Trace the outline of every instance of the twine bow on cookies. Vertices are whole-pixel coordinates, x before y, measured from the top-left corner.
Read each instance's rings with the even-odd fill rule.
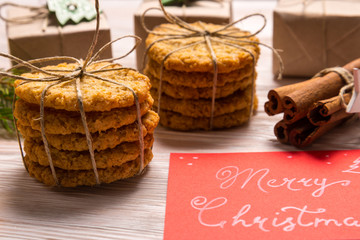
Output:
[[[218,64],[216,55],[212,45],[212,43],[218,43],[238,49],[242,50],[250,55],[252,59],[252,73],[251,77],[252,81],[251,86],[252,90],[251,95],[251,101],[249,117],[252,116],[255,93],[255,71],[256,59],[253,53],[244,47],[246,45],[262,45],[272,50],[279,60],[280,64],[280,69],[279,78],[281,78],[281,74],[283,70],[283,64],[280,56],[276,49],[263,43],[247,40],[246,39],[254,36],[261,32],[265,27],[266,23],[266,19],[264,15],[257,13],[249,15],[219,28],[213,31],[206,30],[205,27],[200,28],[195,27],[166,11],[161,1],[159,0],[160,8],[149,8],[142,14],[141,21],[143,27],[147,33],[164,37],[154,41],[147,47],[143,61],[143,66],[145,66],[146,57],[152,46],[159,42],[178,39],[186,39],[198,37],[201,37],[201,40],[190,43],[189,44],[174,50],[165,55],[161,62],[160,70],[158,96],[158,104],[157,109],[160,114],[160,109],[162,90],[162,81],[165,62],[171,55],[179,51],[201,44],[205,44],[210,54],[211,60],[213,64],[213,83],[211,107],[210,125],[209,128],[213,128],[215,105],[215,99],[217,86],[218,70]],[[145,22],[145,14],[152,10],[161,10],[163,13],[166,20],[170,23],[177,25],[179,29],[169,27],[165,27],[175,33],[161,33],[147,28]],[[255,16],[261,17],[264,21],[262,26],[254,33],[240,36],[236,34],[242,31],[233,27],[235,24],[252,17],[257,17]]]
[[[98,39],[100,22],[99,4],[97,0],[95,3],[97,13],[96,24],[96,30],[92,42],[85,60],[81,60],[71,57],[65,56],[41,58],[28,61],[25,61],[8,54],[0,53],[0,56],[10,59],[17,63],[17,65],[13,66],[10,70],[17,67],[26,67],[34,71],[46,74],[48,76],[36,79],[14,75],[8,72],[0,72],[0,76],[5,76],[24,81],[20,85],[32,82],[47,82],[51,83],[43,89],[40,102],[40,120],[41,134],[50,167],[55,183],[59,185],[49,146],[45,132],[44,107],[44,101],[48,90],[52,87],[62,83],[75,81],[75,87],[82,123],[84,127],[87,143],[89,150],[93,171],[96,179],[96,183],[100,184],[99,176],[96,165],[91,135],[87,124],[80,84],[84,77],[90,77],[102,81],[107,82],[126,88],[133,94],[137,113],[137,121],[139,134],[140,156],[140,166],[139,175],[144,171],[144,143],[141,118],[140,105],[138,97],[134,90],[130,87],[126,85],[104,77],[98,76],[97,73],[124,70],[135,70],[130,68],[120,67],[114,67],[113,63],[107,64],[98,69],[90,71],[86,69],[93,64],[104,62],[110,62],[124,58],[132,52],[142,40],[139,37],[130,35],[118,38],[106,44],[97,52],[93,54]],[[133,37],[136,41],[134,46],[129,52],[122,56],[115,58],[101,60],[97,60],[100,54],[112,44],[126,37]],[[32,64],[54,61],[55,60],[71,61],[74,62],[79,66],[73,70],[60,70],[50,69],[44,70]],[[24,159],[24,155],[18,131],[16,131],[23,161],[26,169],[27,169],[26,163]],[[14,96],[13,109],[14,109],[16,96]],[[16,127],[16,120],[14,116],[14,122]],[[56,73],[60,71],[65,73]]]

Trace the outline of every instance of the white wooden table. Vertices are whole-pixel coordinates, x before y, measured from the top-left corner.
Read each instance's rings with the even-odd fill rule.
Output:
[[[158,127],[155,133],[154,158],[147,170],[146,175],[98,187],[86,187],[73,189],[53,188],[47,187],[28,176],[23,166],[16,140],[2,131],[0,138],[0,239],[162,239],[164,225],[169,157],[171,152],[223,152],[288,151],[298,150],[290,146],[279,144],[273,134],[273,126],[282,116],[269,117],[265,114],[263,107],[267,93],[270,89],[285,84],[293,83],[297,80],[289,80],[275,81],[271,71],[272,60],[271,53],[268,49],[263,48],[258,66],[257,93],[259,100],[259,108],[257,113],[252,119],[250,123],[238,128],[211,132],[178,132]],[[133,33],[133,14],[140,2],[139,0],[104,0],[100,3],[108,16],[113,38]],[[360,125],[357,121],[354,125],[341,126],[321,138],[307,150],[354,149],[359,148],[360,138]],[[271,44],[272,28],[272,11],[275,6],[275,1],[234,1],[234,19],[251,13],[258,12],[265,14],[269,20],[266,29],[258,35],[262,42]],[[4,24],[0,22],[0,51],[8,52]],[[130,67],[135,67],[135,54],[131,54],[120,63]],[[114,46],[114,55],[119,55],[126,46],[118,44]],[[0,59],[1,68],[6,68],[10,64],[4,59]],[[253,25],[243,27],[253,28]],[[38,3],[43,1],[29,1]],[[16,1],[26,3],[28,1]]]

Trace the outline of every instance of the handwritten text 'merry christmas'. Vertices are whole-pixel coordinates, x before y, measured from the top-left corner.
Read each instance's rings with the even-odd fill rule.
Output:
[[[218,220],[211,222],[211,215],[214,210],[218,210],[226,207],[229,201],[226,197],[219,197],[209,200],[203,196],[196,196],[191,201],[191,207],[199,211],[197,215],[200,224],[207,227],[218,227],[223,228],[226,226],[241,226],[246,228],[255,227],[264,232],[268,232],[275,228],[281,229],[286,232],[293,231],[296,227],[315,228],[320,226],[353,227],[360,228],[360,220],[353,216],[340,217],[336,218],[323,217],[322,214],[327,213],[327,209],[323,208],[312,208],[307,205],[299,206],[290,205],[275,209],[272,216],[263,216],[247,217],[248,214],[252,215],[257,212],[250,203],[242,204],[233,215],[231,220]],[[241,169],[236,166],[227,166],[220,169],[216,172],[215,178],[220,181],[219,188],[221,190],[231,189],[233,187],[244,189],[252,183],[255,183],[256,190],[270,195],[273,188],[282,188],[289,192],[299,192],[305,190],[310,190],[312,198],[320,198],[333,188],[342,188],[350,185],[351,180],[345,179],[331,180],[327,178],[304,178],[288,177],[276,179],[270,176],[271,170],[267,168],[256,169],[252,168]],[[346,169],[341,172],[345,173],[360,174],[360,172],[356,171],[360,163],[360,158],[358,158]]]

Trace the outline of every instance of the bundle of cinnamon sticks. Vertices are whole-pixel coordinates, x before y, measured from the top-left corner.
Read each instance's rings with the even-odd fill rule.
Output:
[[[353,116],[353,114],[347,113],[338,92],[346,83],[342,77],[337,73],[331,72],[323,76],[315,77],[306,81],[277,88],[269,91],[268,96],[268,102],[265,103],[265,112],[270,116],[281,113],[284,114],[283,119],[275,125],[274,132],[279,142],[293,145],[297,147],[304,147],[310,144],[315,140],[322,135]],[[354,68],[360,68],[360,57],[342,67],[352,73]],[[347,93],[343,95],[343,100],[346,104],[350,101],[351,93]]]

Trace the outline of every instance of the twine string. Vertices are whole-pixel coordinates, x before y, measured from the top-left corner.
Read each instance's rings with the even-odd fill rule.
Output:
[[[252,90],[249,117],[250,118],[252,114],[254,106],[255,90],[255,69],[256,59],[254,55],[251,51],[244,48],[243,44],[252,45],[261,45],[270,49],[274,52],[279,61],[280,69],[278,78],[282,78],[282,73],[284,68],[282,60],[277,50],[268,45],[254,41],[243,40],[254,36],[261,32],[266,27],[266,20],[265,16],[259,13],[251,14],[237,20],[221,27],[213,31],[207,31],[201,22],[199,22],[202,28],[196,27],[167,12],[162,4],[161,0],[159,0],[160,8],[149,8],[142,14],[141,23],[147,33],[163,37],[156,40],[149,44],[146,49],[143,60],[143,68],[145,65],[146,59],[150,49],[156,44],[164,41],[182,39],[188,39],[198,37],[204,38],[202,40],[193,42],[172,51],[165,55],[160,64],[160,70],[158,94],[158,114],[160,111],[162,89],[163,73],[165,65],[165,61],[173,54],[184,49],[192,47],[201,44],[205,44],[209,52],[211,60],[213,64],[213,83],[211,107],[210,121],[209,128],[212,129],[214,116],[218,73],[218,63],[212,42],[223,44],[245,51],[251,56],[253,64],[252,73]],[[152,10],[158,10],[162,11],[166,20],[180,28],[177,29],[166,26],[165,28],[174,31],[171,33],[161,33],[154,30],[150,30],[145,23],[145,15]],[[249,18],[258,16],[263,19],[263,23],[258,30],[253,33],[239,36],[234,34],[240,33],[242,31],[233,27],[236,24]]]
[[[36,79],[15,75],[8,72],[0,72],[0,76],[5,76],[24,81],[20,85],[26,84],[32,82],[51,82],[43,90],[41,94],[40,105],[40,116],[41,136],[43,140],[44,146],[48,159],[52,175],[57,186],[59,183],[51,154],[50,148],[46,137],[45,128],[45,96],[50,88],[62,83],[74,81],[75,79],[75,89],[82,122],[84,129],[91,160],[93,170],[97,184],[101,184],[97,170],[91,135],[87,123],[83,100],[81,90],[81,83],[85,76],[118,85],[132,92],[134,99],[136,110],[139,133],[140,165],[138,174],[142,173],[144,169],[144,144],[142,128],[140,104],[136,92],[130,87],[125,84],[119,83],[110,79],[96,75],[97,73],[124,70],[133,70],[130,68],[115,68],[107,69],[103,68],[90,71],[87,71],[87,68],[94,64],[105,61],[96,61],[101,52],[112,44],[124,38],[130,37],[135,39],[136,43],[132,50],[123,56],[115,58],[107,59],[107,61],[113,61],[127,56],[141,41],[139,37],[131,35],[128,35],[110,42],[102,47],[99,51],[94,54],[94,50],[98,39],[99,31],[99,7],[98,0],[96,0],[95,6],[97,11],[96,28],[93,40],[85,60],[85,62],[72,57],[50,57],[25,61],[9,54],[0,53],[0,56],[10,59],[17,63],[14,67],[11,68],[22,66],[34,71],[40,72],[47,75],[44,77],[40,77]],[[49,62],[55,60],[65,60],[75,62],[78,66],[73,70],[52,70],[51,69],[43,70],[33,64]],[[18,130],[16,131],[22,158],[25,168],[28,170]],[[14,94],[13,111],[15,107],[16,96]],[[16,127],[16,118],[14,117],[14,122]],[[105,65],[110,66],[111,64]]]
[[[52,158],[49,146],[46,135],[45,134],[45,128],[44,111],[45,113],[44,101],[47,90],[53,86],[57,85],[60,82],[57,82],[50,84],[44,88],[43,92],[42,90],[40,105],[40,118],[41,134],[44,145],[45,151],[48,158],[49,163],[52,175],[57,186],[58,185],[59,185],[58,179],[56,173]]]
[[[1,19],[6,22],[15,23],[21,23],[19,24],[29,23],[35,20],[40,19],[44,19],[48,17],[49,13],[48,9],[45,6],[39,7],[32,6],[19,4],[7,2],[5,3],[0,4],[0,19]],[[2,13],[2,8],[9,6],[28,9],[35,13],[32,13],[34,14],[14,18],[10,18],[4,17]]]
[[[99,0],[97,0],[95,1],[96,17],[96,27],[95,32],[90,48],[89,47],[88,53],[82,66],[82,71],[85,71],[86,67],[91,63],[90,60],[93,55],[94,55],[93,53],[98,41],[99,34],[100,28],[100,15],[99,4]],[[96,53],[95,55],[97,55]]]
[[[351,72],[346,69],[342,67],[333,67],[331,68],[326,68],[320,71],[319,73],[315,74],[313,78],[325,76],[327,74],[331,72],[333,72],[339,75],[339,76],[345,83],[345,84],[339,91],[339,98],[340,96],[342,106],[346,109],[348,105],[345,101],[344,96],[345,93],[348,92],[354,88],[354,78]]]

